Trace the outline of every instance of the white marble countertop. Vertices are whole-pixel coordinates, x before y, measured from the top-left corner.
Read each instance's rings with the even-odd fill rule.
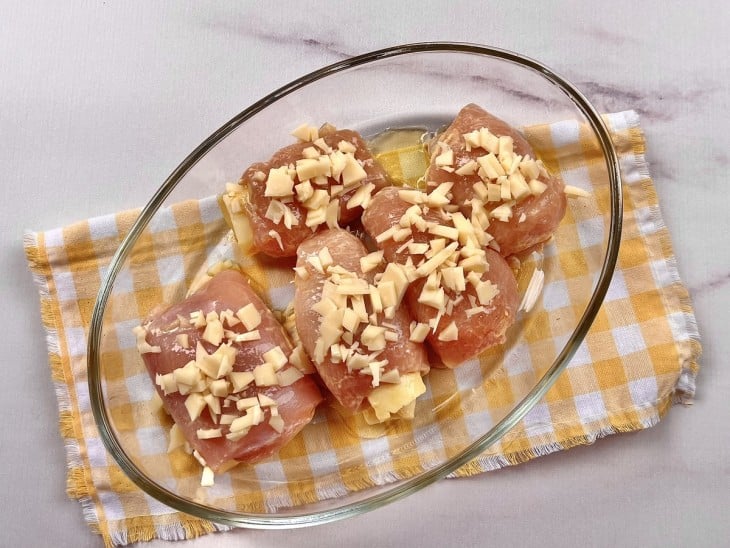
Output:
[[[360,545],[629,546],[726,546],[730,539],[730,370],[721,356],[729,356],[730,264],[728,200],[730,49],[730,10],[722,0],[680,6],[678,2],[553,2],[531,1],[487,7],[474,2],[286,2],[265,10],[250,2],[159,3],[123,8],[122,2],[0,3],[0,159],[4,197],[0,204],[0,294],[8,320],[1,353],[6,356],[0,392],[5,416],[0,427],[0,544],[7,546],[99,546],[102,541],[85,527],[80,506],[65,496],[65,460],[39,316],[37,294],[25,265],[21,239],[23,228],[48,229],[86,217],[141,205],[178,162],[213,130],[255,100],[279,86],[322,65],[385,46],[414,41],[447,40],[486,43],[533,56],[575,82],[602,111],[637,109],[648,139],[648,155],[665,219],[672,233],[681,275],[692,293],[705,351],[693,408],[674,408],[656,428],[636,434],[613,436],[594,445],[538,459],[529,464],[467,480],[445,480],[387,508],[344,522],[289,532],[238,531],[191,541],[188,546],[356,546]]]

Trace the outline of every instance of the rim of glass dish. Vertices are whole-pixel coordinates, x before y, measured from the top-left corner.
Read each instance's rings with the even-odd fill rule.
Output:
[[[378,50],[353,57],[324,67],[301,77],[267,95],[234,117],[206,139],[180,163],[164,182],[142,211],[112,259],[106,276],[98,293],[90,324],[88,344],[88,382],[93,414],[104,444],[127,476],[146,493],[165,504],[185,513],[222,524],[250,528],[273,529],[293,528],[326,523],[361,514],[405,497],[442,478],[476,457],[514,427],[545,394],[562,372],[584,338],[595,317],[607,291],[616,264],[621,234],[622,212],[621,179],[618,158],[608,130],[600,115],[579,90],[566,80],[538,61],[504,49],[468,43],[442,42],[428,42],[401,45]],[[586,118],[598,139],[608,170],[610,193],[610,222],[607,249],[596,287],[585,311],[564,347],[551,366],[529,393],[500,421],[487,432],[455,456],[434,468],[365,499],[336,508],[309,513],[289,514],[285,516],[237,513],[212,508],[180,497],[150,480],[130,459],[115,436],[103,400],[100,347],[104,312],[116,278],[137,238],[180,180],[205,154],[244,122],[265,108],[293,92],[311,83],[338,72],[383,59],[416,53],[433,53],[437,52],[475,54],[504,60],[535,71],[560,89]]]

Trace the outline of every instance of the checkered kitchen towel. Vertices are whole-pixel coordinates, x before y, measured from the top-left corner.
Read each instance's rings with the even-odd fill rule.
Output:
[[[542,298],[523,324],[522,336],[505,359],[494,351],[453,371],[432,371],[422,406],[435,411],[435,427],[449,426],[434,434],[433,416],[413,424],[405,421],[380,433],[341,417],[332,407],[321,409],[316,419],[272,461],[255,466],[252,477],[261,479],[241,497],[235,479],[218,478],[216,495],[225,507],[256,511],[307,502],[414,475],[455,450],[455,444],[499,419],[551,363],[544,361],[564,343],[583,309],[580,301],[592,286],[596,261],[600,262],[608,205],[608,191],[600,154],[584,127],[573,121],[526,128],[525,133],[551,169],[560,173],[567,184],[590,187],[590,198],[570,201],[568,212],[543,260],[547,278]],[[691,401],[698,367],[699,338],[687,291],[679,279],[670,240],[644,158],[644,141],[635,112],[607,115],[622,162],[625,204],[623,238],[618,264],[608,295],[587,337],[563,375],[525,419],[493,447],[453,475],[470,475],[522,462],[541,455],[593,441],[608,434],[642,429],[655,425],[674,401]],[[127,479],[103,448],[91,414],[86,375],[86,336],[95,297],[109,261],[139,211],[127,211],[44,232],[27,232],[25,242],[27,258],[40,292],[42,321],[47,331],[51,372],[58,396],[61,432],[67,447],[69,495],[81,501],[88,524],[111,546],[152,538],[183,539],[226,528],[179,513],[146,496]],[[105,386],[113,402],[109,412],[117,429],[159,462],[163,480],[197,482],[200,468],[186,455],[167,455],[161,417],[149,409],[153,390],[137,354],[131,329],[159,302],[181,299],[189,283],[210,264],[230,253],[230,239],[214,198],[181,203],[160,212],[141,239],[129,264],[119,276],[108,314],[113,325],[104,338]],[[291,297],[291,271],[257,263],[253,258],[242,266],[274,309],[282,309]],[[403,149],[380,157],[396,180],[411,181],[423,172],[413,149]],[[388,449],[412,443],[418,450],[404,455]],[[309,478],[293,486],[278,481],[294,476]],[[483,381],[481,375],[497,363],[503,366]],[[461,393],[459,388],[476,383],[480,389]]]

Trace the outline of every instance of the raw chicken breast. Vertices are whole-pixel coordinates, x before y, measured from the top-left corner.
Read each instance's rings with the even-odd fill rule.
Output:
[[[370,196],[388,184],[385,173],[373,158],[361,136],[356,131],[325,129],[320,132],[322,141],[300,142],[283,148],[276,152],[269,161],[251,165],[243,174],[239,184],[229,188],[227,192],[228,198],[241,199],[238,204],[233,203],[227,208],[226,215],[239,241],[251,239],[249,251],[261,252],[274,257],[288,257],[296,255],[297,246],[319,229],[327,228],[328,224],[320,213],[319,218],[310,210],[322,200],[325,206],[331,201],[339,200],[333,207],[339,218],[339,226],[347,225],[361,216],[362,208],[358,203],[366,203]],[[306,180],[310,183],[299,189],[301,171],[291,173],[295,189],[284,189],[281,196],[266,190],[270,178],[270,170],[286,166],[296,167],[298,163],[317,154],[327,166],[329,175]],[[237,216],[247,215],[248,227],[237,231]],[[342,172],[342,163],[348,156],[354,158],[358,165],[351,163]],[[326,191],[321,197],[312,196],[312,192]],[[332,170],[341,171],[337,177],[333,177]],[[340,164],[338,168],[332,163],[330,157]],[[239,232],[250,233],[241,237]]]
[[[297,329],[304,346],[326,386],[337,400],[347,409],[358,411],[368,407],[368,396],[375,390],[373,374],[367,368],[349,370],[344,360],[336,358],[326,350],[322,360],[317,360],[317,346],[321,333],[323,318],[317,305],[323,300],[324,286],[338,267],[354,274],[372,286],[376,272],[383,272],[381,268],[362,274],[360,259],[369,253],[358,238],[346,230],[336,229],[321,232],[305,241],[298,249],[295,303],[295,313]],[[376,361],[387,361],[379,373],[380,379],[386,379],[397,371],[397,378],[409,373],[426,374],[429,369],[426,353],[423,345],[409,341],[409,325],[411,320],[405,307],[398,307],[390,320],[381,313],[376,313],[379,326],[388,326],[388,330],[394,334],[377,357]],[[362,332],[369,327],[369,318],[364,318],[354,331],[353,340],[364,350]],[[324,249],[331,257],[332,263],[320,272],[320,255]],[[369,297],[363,296],[364,306],[369,316],[373,311]],[[386,385],[385,380],[381,380],[380,385]]]
[[[484,181],[477,172],[460,175],[449,170],[457,170],[469,162],[487,154],[487,150],[479,146],[469,146],[463,135],[486,127],[496,137],[504,136],[512,138],[512,152],[524,158],[528,155],[535,161],[535,152],[519,131],[475,104],[469,104],[462,109],[448,128],[438,138],[438,144],[426,175],[426,180],[438,183],[453,181],[453,203],[459,204],[466,215],[469,211],[468,202],[477,196],[473,185]],[[506,222],[494,218],[487,230],[494,238],[499,247],[500,254],[505,257],[520,252],[548,239],[553,233],[563,217],[566,209],[566,197],[563,191],[564,186],[561,180],[549,174],[543,168],[536,179],[546,186],[540,195],[535,193],[517,201],[511,208],[511,217]],[[441,151],[448,149],[453,150],[453,163],[442,166],[437,165],[436,158]],[[502,202],[490,201],[484,204],[487,209],[493,209]]]
[[[467,274],[463,290],[455,291],[446,284],[442,284],[447,309],[440,311],[435,307],[418,302],[428,278],[420,277],[411,282],[406,292],[406,300],[413,318],[418,322],[426,325],[440,316],[437,327],[430,326],[427,337],[428,342],[447,367],[454,367],[465,361],[478,355],[489,347],[504,342],[506,331],[514,322],[519,301],[516,278],[504,258],[490,248],[482,248],[488,268],[485,273]],[[361,219],[366,230],[373,239],[395,226],[402,226],[401,221],[413,204],[399,198],[403,189],[392,187],[384,190],[374,197]],[[388,238],[378,242],[386,261],[403,264],[410,260],[416,267],[426,257],[421,253],[409,253],[410,246],[404,247],[404,242],[412,241],[415,245],[428,244],[441,236],[411,226],[409,234],[398,241]],[[454,227],[448,213],[435,209],[430,209],[421,215],[424,221],[448,227]],[[452,341],[449,332],[455,328],[458,335]],[[477,289],[478,285],[483,292],[481,301]]]
[[[283,328],[237,270],[225,270],[215,276],[202,288],[184,300],[151,317],[144,327],[137,328],[138,339],[146,366],[167,411],[181,430],[191,447],[198,451],[208,466],[215,470],[232,460],[251,463],[270,457],[292,438],[312,419],[316,407],[322,399],[315,382],[301,373],[292,363],[308,359],[301,350],[295,351]],[[240,439],[231,434],[235,423],[223,424],[255,412],[249,407],[237,409],[237,401],[258,402],[257,420]],[[193,392],[208,397],[214,407],[221,406],[217,412],[207,403],[198,417],[192,420],[185,403]],[[180,370],[187,365],[189,374],[197,369],[198,386],[186,390]],[[213,431],[221,429],[221,436],[200,440],[198,431]],[[222,373],[210,376],[199,369],[198,364],[205,363]],[[179,383],[166,393],[166,374],[171,374]],[[236,342],[236,337],[251,332],[250,341]],[[198,314],[207,319],[205,327],[195,327],[194,322],[203,323]],[[216,365],[215,356],[229,355]],[[251,379],[241,372],[253,372],[256,380]],[[268,361],[275,363],[256,370]],[[237,387],[250,379],[243,388]]]
[[[515,276],[505,260],[496,251],[486,248],[489,270],[481,275],[480,280],[488,282],[500,289],[483,311],[469,316],[467,311],[480,306],[474,285],[467,283],[466,290],[460,293],[465,298],[458,304],[454,305],[451,314],[446,313],[441,318],[436,331],[430,330],[426,340],[448,368],[452,368],[480,354],[487,349],[505,341],[508,328],[514,323],[519,301]],[[407,294],[407,301],[413,317],[419,322],[428,324],[438,313],[436,309],[419,303],[418,298],[426,280],[420,279],[410,285]],[[439,336],[453,321],[458,331],[458,338],[450,341],[439,340]],[[458,298],[456,292],[445,288],[446,297],[453,299]]]

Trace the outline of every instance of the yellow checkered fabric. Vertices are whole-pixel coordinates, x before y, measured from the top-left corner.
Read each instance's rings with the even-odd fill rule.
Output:
[[[315,420],[271,461],[255,466],[261,484],[245,487],[224,480],[216,492],[231,507],[254,512],[304,503],[412,476],[456,450],[449,440],[468,439],[473,428],[481,431],[515,404],[569,335],[581,308],[575,304],[594,283],[588,265],[602,248],[608,200],[600,154],[580,124],[569,121],[528,128],[524,131],[545,162],[569,184],[596,189],[587,200],[571,201],[568,212],[545,256],[551,267],[542,297],[525,325],[520,345],[470,398],[451,398],[500,359],[494,352],[452,371],[432,371],[424,401],[436,414],[437,424],[449,424],[449,436],[430,435],[425,424],[402,422],[388,427],[384,437],[356,424],[360,435],[352,435],[353,424],[333,408],[321,409]],[[496,445],[453,475],[470,475],[510,465],[614,433],[648,428],[657,422],[674,401],[692,399],[701,347],[688,295],[679,279],[668,233],[662,221],[653,185],[644,160],[644,141],[635,112],[606,115],[621,157],[625,205],[623,239],[617,269],[607,296],[593,326],[564,374],[525,419]],[[87,522],[110,546],[154,538],[183,539],[226,528],[173,511],[141,492],[123,474],[104,449],[93,421],[86,382],[86,337],[94,300],[109,261],[139,212],[131,211],[84,221],[68,227],[25,234],[26,255],[40,292],[42,320],[47,331],[51,370],[58,394],[61,433],[67,442],[68,494],[82,502]],[[199,468],[188,456],[166,454],[165,427],[149,407],[153,389],[140,363],[131,329],[160,302],[178,300],[199,272],[229,253],[231,243],[214,197],[178,204],[159,213],[142,238],[129,265],[119,275],[108,315],[114,327],[107,332],[102,347],[111,418],[125,441],[160,460],[160,470],[176,481],[199,481]],[[291,271],[250,260],[242,266],[273,309],[283,309],[292,296]],[[425,167],[415,148],[404,148],[378,158],[400,182],[411,182]],[[301,472],[310,479],[293,486],[276,481]],[[410,443],[417,451],[403,454],[387,450]]]

